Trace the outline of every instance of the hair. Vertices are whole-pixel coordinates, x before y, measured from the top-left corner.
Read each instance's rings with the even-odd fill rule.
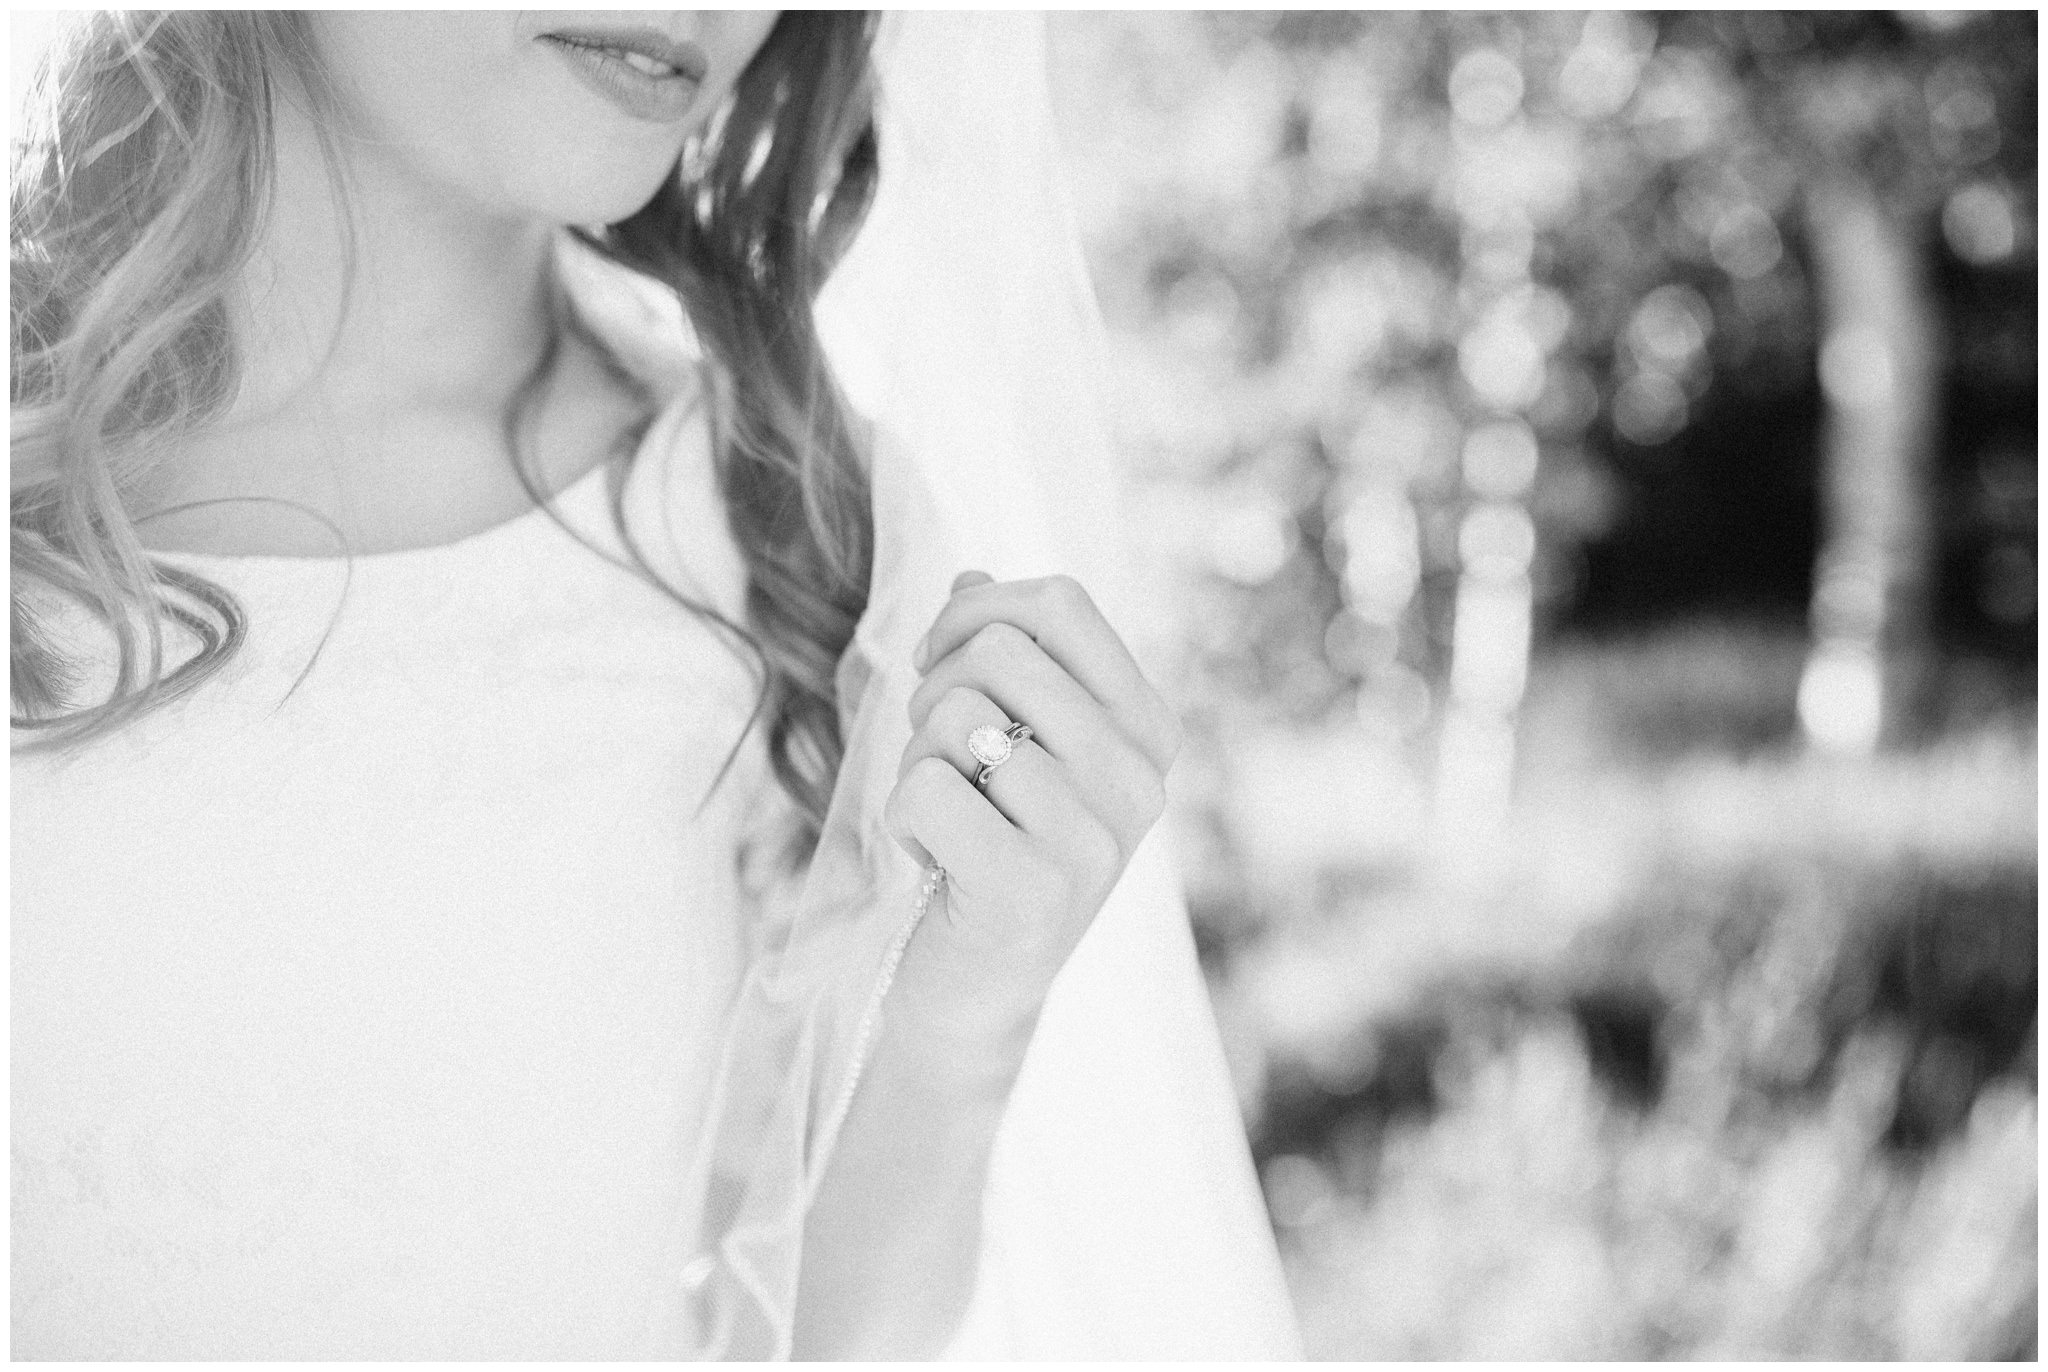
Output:
[[[14,148],[11,193],[11,691],[17,742],[25,749],[81,745],[192,691],[229,661],[246,636],[246,614],[225,588],[147,555],[125,502],[184,436],[223,412],[239,376],[225,299],[252,251],[273,189],[275,102],[331,99],[301,15],[284,12],[165,11],[92,14],[39,70],[28,137]],[[869,12],[786,12],[652,202],[623,222],[577,235],[598,252],[675,290],[704,348],[719,485],[747,575],[744,625],[732,625],[638,567],[682,603],[731,629],[756,660],[761,687],[750,729],[764,721],[772,773],[798,812],[793,857],[812,848],[843,754],[834,677],[867,598],[873,539],[864,435],[828,369],[811,308],[865,213],[877,179],[869,54],[876,22]],[[112,632],[116,675],[104,700],[78,704],[84,663],[43,617],[48,593],[81,605]],[[175,622],[198,639],[197,652],[166,669],[166,627]],[[514,407],[529,410],[553,345]],[[521,471],[515,421],[507,419],[514,468]]]

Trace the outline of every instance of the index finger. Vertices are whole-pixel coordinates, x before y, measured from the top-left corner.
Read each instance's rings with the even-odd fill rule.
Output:
[[[1007,622],[1026,632],[1060,666],[1112,713],[1137,722],[1165,709],[1131,653],[1080,583],[1064,575],[1032,580],[984,583],[957,589],[937,617],[916,657],[921,672],[959,647],[990,623]]]

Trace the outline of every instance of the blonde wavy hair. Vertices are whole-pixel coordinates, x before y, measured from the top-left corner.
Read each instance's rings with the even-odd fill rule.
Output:
[[[129,506],[152,467],[227,406],[239,374],[225,300],[252,250],[273,185],[273,106],[282,99],[330,99],[301,15],[258,11],[99,12],[77,25],[39,71],[26,137],[15,145],[11,168],[11,689],[16,748],[81,746],[195,689],[226,663],[245,639],[247,615],[225,588],[148,556]],[[866,602],[873,539],[862,431],[832,377],[815,329],[811,305],[870,203],[877,174],[868,58],[876,21],[866,12],[788,12],[781,17],[729,97],[654,200],[625,222],[578,234],[601,253],[677,291],[706,351],[720,487],[748,575],[745,624],[731,624],[658,579],[634,549],[638,569],[689,609],[719,622],[756,660],[771,767],[800,814],[797,857],[812,845],[842,757],[834,674]],[[80,703],[85,656],[56,635],[39,597],[53,594],[85,608],[110,630],[117,649],[115,679],[104,699]],[[166,644],[172,623],[196,637],[198,650],[173,665]],[[530,491],[516,415],[507,423],[514,468]],[[522,393],[535,394],[554,349]]]

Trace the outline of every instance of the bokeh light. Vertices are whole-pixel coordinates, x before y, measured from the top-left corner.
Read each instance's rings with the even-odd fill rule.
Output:
[[[1176,822],[1195,919],[1310,1354],[1326,1358],[2031,1358],[2034,1340],[2035,543],[2033,17],[2019,14],[1323,12],[1056,16],[1064,122],[1093,270],[1132,401],[1119,409],[1170,640],[1160,673],[1190,726]]]

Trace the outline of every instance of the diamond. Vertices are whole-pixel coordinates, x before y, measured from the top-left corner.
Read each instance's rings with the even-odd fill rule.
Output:
[[[973,730],[968,737],[967,744],[969,750],[978,761],[987,766],[997,766],[1008,760],[1012,753],[1014,745],[1005,730],[991,725],[982,725]]]

